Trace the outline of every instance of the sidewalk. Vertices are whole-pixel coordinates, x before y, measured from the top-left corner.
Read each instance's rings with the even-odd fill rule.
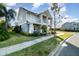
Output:
[[[9,54],[23,49],[29,47],[33,45],[41,42],[45,40],[49,39],[53,37],[53,35],[48,36],[42,37],[41,38],[30,41],[21,43],[19,44],[14,45],[2,48],[0,48],[0,56],[3,55]]]
[[[71,44],[79,48],[79,33],[78,33],[74,35],[73,36],[66,40],[66,42]]]

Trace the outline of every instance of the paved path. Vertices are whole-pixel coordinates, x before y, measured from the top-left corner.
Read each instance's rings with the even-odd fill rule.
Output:
[[[61,47],[57,53],[55,53],[55,56],[79,56],[79,33],[76,34],[66,40],[61,46]]]
[[[6,47],[2,48],[0,48],[0,56],[3,55],[9,54],[23,49],[31,46],[38,43],[48,39],[53,37],[53,35],[49,35],[51,36],[46,36],[41,38],[30,41],[18,44]]]
[[[78,33],[74,35],[65,41],[79,48],[79,33]]]

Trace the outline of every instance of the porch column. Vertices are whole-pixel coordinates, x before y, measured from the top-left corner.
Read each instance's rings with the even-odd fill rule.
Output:
[[[29,24],[29,33],[33,33],[34,29],[33,24]]]
[[[41,13],[40,17],[41,21],[40,31],[42,34],[42,28],[41,30],[43,21],[43,15]]]
[[[47,25],[47,33],[49,33],[48,21],[48,17],[46,17],[47,23],[46,27]]]

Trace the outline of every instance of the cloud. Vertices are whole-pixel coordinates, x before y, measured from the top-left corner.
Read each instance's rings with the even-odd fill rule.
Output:
[[[19,8],[15,9],[16,12],[20,11],[19,10]]]
[[[45,3],[33,3],[32,6],[33,6],[32,9],[33,10],[37,9],[39,7]]]
[[[58,26],[56,27],[61,27],[64,23],[69,22],[79,22],[78,18],[75,17],[75,18],[67,14],[66,13],[63,19],[59,19],[62,21],[56,25]]]
[[[61,20],[65,23],[66,22],[74,22],[78,21],[78,18],[75,17],[75,18],[69,15],[65,15],[65,19],[63,19]]]
[[[15,3],[5,3],[6,6],[15,6],[17,4]]]
[[[5,7],[6,5],[7,10],[11,9],[13,5],[14,7],[16,5],[16,3],[4,3]]]
[[[11,9],[11,7],[7,7],[6,6],[7,10]]]
[[[66,12],[66,7],[65,6],[61,8],[60,11],[61,12]]]
[[[61,7],[65,6],[65,4],[63,3],[58,3],[58,6]]]

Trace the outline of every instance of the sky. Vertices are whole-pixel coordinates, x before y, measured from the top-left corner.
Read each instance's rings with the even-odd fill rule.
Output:
[[[74,17],[78,17],[79,19],[79,3],[67,3],[66,5],[67,13],[72,16]]]
[[[45,10],[49,7],[48,3],[34,3],[36,4],[28,3],[15,3],[11,4],[13,3],[8,4],[7,2],[7,6],[12,8],[15,9],[20,8],[18,7],[23,7],[34,12],[39,13]],[[79,3],[65,3],[64,6],[65,8],[64,9],[66,10],[65,14],[66,14],[73,17],[79,18],[79,12],[78,14],[79,10],[78,6],[79,8]]]
[[[79,21],[79,3],[60,3],[62,4],[58,4],[63,8],[61,8],[60,13],[62,16],[63,14],[66,19],[61,20],[65,22]],[[22,7],[31,11],[35,12],[36,13],[40,13],[48,9],[49,8],[49,4],[47,3],[6,3],[7,9],[12,8],[16,10],[20,7]]]

